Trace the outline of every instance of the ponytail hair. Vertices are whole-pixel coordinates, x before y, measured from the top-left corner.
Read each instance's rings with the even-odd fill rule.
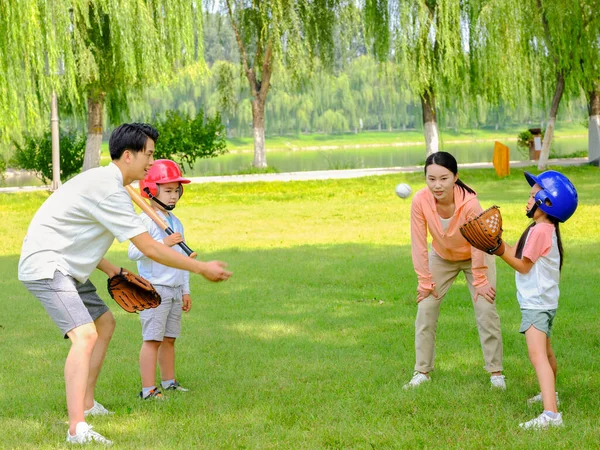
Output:
[[[458,172],[458,168],[456,159],[449,153],[441,151],[430,154],[427,158],[425,163],[424,172],[427,176],[427,167],[433,164],[438,165],[444,167],[450,171],[456,176]],[[476,195],[475,191],[459,179],[457,177],[456,184],[462,191],[464,197],[467,192]]]
[[[517,244],[515,252],[515,257],[522,260],[522,255],[525,244],[530,231],[536,224],[536,222],[532,222],[526,229],[521,236]],[[558,219],[548,216],[554,225],[557,238],[557,244],[560,258],[559,271],[561,271],[563,265],[564,251],[560,232]]]

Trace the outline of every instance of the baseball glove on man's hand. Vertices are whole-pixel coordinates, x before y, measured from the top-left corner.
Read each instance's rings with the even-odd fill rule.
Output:
[[[474,218],[468,221],[460,227],[460,232],[469,243],[474,247],[487,253],[501,256],[505,250],[505,245],[502,239],[502,217],[498,206],[492,206]]]
[[[157,307],[161,302],[161,297],[149,281],[135,274],[129,272],[125,269],[121,268],[120,273],[108,279],[108,291],[111,297],[126,311],[131,313]]]

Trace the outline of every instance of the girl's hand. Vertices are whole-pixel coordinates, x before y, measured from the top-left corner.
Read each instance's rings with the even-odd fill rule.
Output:
[[[178,233],[174,233],[172,234],[167,236],[163,239],[163,243],[168,246],[171,247],[180,243],[183,242],[182,234]]]
[[[190,311],[192,305],[192,301],[190,295],[188,294],[184,294],[182,297],[182,303],[183,301],[182,310],[186,313]]]
[[[433,297],[437,299],[439,295],[435,289],[435,288],[430,289],[426,289],[419,287],[417,289],[418,294],[417,297],[417,303],[421,302],[423,300],[431,295],[433,295]]]
[[[477,301],[479,296],[481,296],[490,303],[494,303],[496,292],[495,288],[488,283],[483,285],[475,288],[474,301],[475,302]]]

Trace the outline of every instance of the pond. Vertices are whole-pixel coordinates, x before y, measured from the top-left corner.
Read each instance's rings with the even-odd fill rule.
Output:
[[[286,172],[391,167],[422,165],[425,160],[425,145],[416,145],[376,147],[350,148],[330,150],[277,150],[267,151],[267,163],[279,172]],[[198,161],[192,170],[187,169],[185,175],[192,177],[236,174],[248,170],[253,162],[253,151],[226,154],[212,159]],[[442,143],[440,149],[452,153],[460,163],[492,162],[494,142]],[[555,138],[552,147],[552,155],[558,157],[580,151],[587,151],[587,137]],[[9,186],[39,186],[43,183],[31,174],[21,174],[6,177],[4,181],[0,180],[0,187]],[[510,160],[522,160],[526,158],[525,153],[517,149],[516,142],[509,142]]]
[[[267,163],[279,172],[286,172],[367,168],[395,167],[421,165],[425,163],[425,144],[417,145],[326,150],[300,151],[289,150],[267,151]],[[186,170],[186,176],[208,176],[234,174],[251,166],[253,159],[253,151],[241,153],[230,153],[215,158],[198,161],[192,170]],[[492,162],[494,142],[445,143],[440,149],[455,155],[459,163]],[[552,147],[552,156],[558,157],[580,151],[587,151],[587,138],[572,138],[554,139]],[[509,142],[510,154],[510,160],[526,160],[526,153],[517,149],[516,142]]]

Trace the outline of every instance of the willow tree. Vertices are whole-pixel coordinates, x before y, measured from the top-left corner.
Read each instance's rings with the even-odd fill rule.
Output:
[[[381,58],[393,57],[409,78],[409,86],[421,102],[426,150],[428,155],[439,150],[439,133],[437,115],[437,104],[441,101],[464,108],[476,107],[478,95],[497,105],[501,99],[512,101],[521,89],[524,74],[522,51],[524,47],[517,28],[522,21],[522,1],[512,0],[365,0],[365,16],[369,35],[372,39],[375,52]]]
[[[237,42],[243,74],[249,83],[252,110],[254,145],[254,158],[253,165],[258,168],[267,167],[265,147],[265,105],[270,88],[272,77],[278,65],[285,67],[298,79],[305,77],[310,73],[313,61],[317,58],[330,65],[333,59],[334,46],[333,42],[334,28],[342,16],[342,9],[352,9],[353,2],[348,0],[348,5],[342,0],[223,0],[220,4],[223,11],[227,14]]]
[[[165,79],[172,71],[185,65],[199,55],[197,38],[201,24],[195,4],[184,0],[122,1],[118,0],[24,0],[18,1],[0,0],[0,90],[0,130],[6,131],[40,124],[47,113],[51,90],[69,100],[73,110],[87,110],[88,124],[88,138],[83,169],[99,166],[105,104],[110,118],[116,120],[126,108],[128,97],[145,86]]]

